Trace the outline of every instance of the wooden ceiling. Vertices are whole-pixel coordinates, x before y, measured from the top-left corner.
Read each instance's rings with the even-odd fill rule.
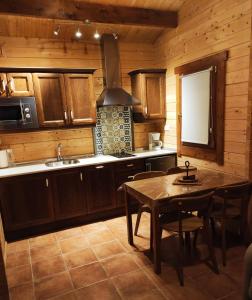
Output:
[[[101,33],[116,33],[119,35],[119,39],[126,42],[140,42],[153,43],[162,34],[165,29],[164,28],[127,25],[120,25],[92,23],[88,25],[78,21],[56,20],[41,18],[24,16],[4,15],[0,15],[0,36],[36,38],[49,38],[70,41],[74,39],[74,33],[79,26],[83,34],[82,40],[94,41],[93,35],[96,29]],[[82,0],[85,2],[123,6],[163,10],[171,10],[178,11],[185,1],[186,0]],[[53,36],[53,30],[60,24],[60,33],[58,37]]]

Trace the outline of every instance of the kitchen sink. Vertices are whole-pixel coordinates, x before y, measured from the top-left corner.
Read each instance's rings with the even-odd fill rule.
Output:
[[[54,167],[58,166],[67,165],[78,164],[80,161],[77,159],[65,159],[58,161],[54,161],[46,162],[45,165],[49,167]]]

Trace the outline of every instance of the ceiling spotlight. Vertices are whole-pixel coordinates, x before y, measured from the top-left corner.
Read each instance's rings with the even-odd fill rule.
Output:
[[[96,29],[96,32],[94,34],[94,38],[98,40],[99,38],[100,40],[100,35],[98,31]]]
[[[56,36],[58,36],[60,32],[60,26],[59,25],[54,29],[53,34]]]
[[[116,39],[118,39],[118,34],[117,33],[113,33],[114,39],[118,40]]]
[[[79,28],[78,28],[76,32],[75,33],[75,37],[79,39],[82,37],[82,33]]]

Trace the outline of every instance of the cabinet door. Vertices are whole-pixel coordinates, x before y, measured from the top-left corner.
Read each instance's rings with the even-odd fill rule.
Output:
[[[68,123],[68,119],[66,101],[65,89],[64,82],[64,78],[62,74],[46,73],[34,73],[33,77],[37,107],[40,126],[47,127],[63,126]]]
[[[72,217],[83,215],[87,214],[86,197],[86,192],[84,184],[85,184],[83,171],[79,169],[72,169],[74,170],[69,170],[62,172],[57,173],[52,175],[53,184],[54,190],[53,197],[54,195],[55,215],[56,219],[66,219]]]
[[[145,95],[144,96],[146,104],[147,110],[147,117],[148,119],[152,119],[165,118],[165,75],[161,74],[144,74],[144,91]]]
[[[88,168],[86,172],[87,188],[88,213],[92,213],[100,211],[105,211],[116,207],[115,198],[115,191],[114,176],[113,167],[108,165],[99,165],[93,166]]]
[[[7,73],[7,82],[13,81],[12,82],[11,86],[13,90],[14,91],[10,94],[13,96],[32,96],[34,95],[34,91],[32,77],[31,73]]]
[[[65,82],[66,88],[67,102],[69,110],[70,119],[71,123],[75,125],[95,123],[96,119],[96,103],[94,98],[93,77],[91,74],[65,74]]]
[[[51,194],[51,185],[50,178],[40,174],[36,175],[22,176],[8,179],[1,183],[0,188],[0,195],[2,212],[2,216],[6,231],[7,230],[12,230],[16,229],[27,228],[34,225],[43,224],[50,222],[54,219]]]

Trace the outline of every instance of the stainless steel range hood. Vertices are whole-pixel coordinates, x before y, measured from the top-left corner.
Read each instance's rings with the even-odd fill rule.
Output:
[[[97,106],[110,106],[115,105],[130,106],[140,104],[140,101],[135,98],[124,90],[122,87],[121,80],[120,59],[119,55],[118,42],[112,34],[103,34],[101,40],[102,59],[103,65],[104,84],[105,88],[97,100]]]

